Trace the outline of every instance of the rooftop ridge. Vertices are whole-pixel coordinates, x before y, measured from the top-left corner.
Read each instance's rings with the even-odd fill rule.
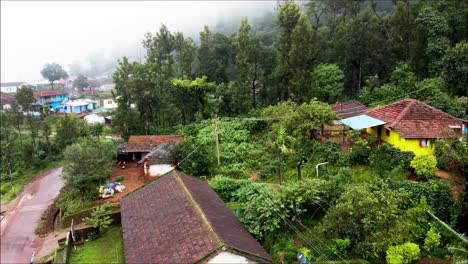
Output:
[[[196,201],[180,177],[180,176],[177,170],[172,170],[175,174],[174,178],[178,183],[185,193],[189,201],[192,205],[197,215],[199,216],[208,232],[218,247],[218,249],[225,245],[225,244],[217,234],[211,223],[205,215],[201,207]]]
[[[409,109],[418,101],[410,98],[409,99],[405,99],[406,101],[410,101],[403,110],[394,121],[388,126],[391,128],[399,122],[406,114],[409,110]]]

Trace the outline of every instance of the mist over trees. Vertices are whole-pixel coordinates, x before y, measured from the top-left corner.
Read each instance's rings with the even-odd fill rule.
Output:
[[[200,29],[199,42],[179,32],[173,32],[163,24],[158,31],[146,35],[142,45],[144,57],[140,60],[124,58],[120,60],[113,76],[116,84],[115,95],[119,103],[116,123],[123,128],[134,127],[133,133],[149,133],[155,129],[194,121],[214,115],[229,116],[243,115],[252,110],[287,100],[299,103],[308,102],[314,98],[331,103],[338,100],[359,99],[369,104],[382,100],[395,101],[410,93],[415,97],[459,117],[463,117],[466,113],[453,97],[466,95],[465,80],[456,76],[466,76],[466,41],[466,2],[444,0],[431,2],[419,1],[394,1],[393,5],[382,1],[351,1],[311,0],[306,3],[280,2],[276,10],[258,15],[251,21],[246,17],[242,19],[237,30],[221,26],[225,21],[212,28],[206,25]],[[185,86],[175,86],[171,79],[193,81],[197,78],[203,78],[201,83]],[[128,119],[133,115],[141,117],[141,124]],[[190,110],[192,117],[183,112]],[[136,108],[128,109],[132,103]]]

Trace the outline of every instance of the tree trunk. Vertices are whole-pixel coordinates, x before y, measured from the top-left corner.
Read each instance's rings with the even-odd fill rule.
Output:
[[[303,160],[301,159],[300,159],[297,164],[298,180],[302,180],[301,169],[302,164]]]
[[[282,156],[280,152],[279,157],[279,162],[278,173],[279,183],[281,186],[282,182],[282,168],[281,163],[282,165],[281,159],[282,161]]]

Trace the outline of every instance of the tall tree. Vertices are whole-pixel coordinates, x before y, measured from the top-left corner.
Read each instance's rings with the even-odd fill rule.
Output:
[[[32,105],[35,101],[34,94],[33,96],[33,91],[30,87],[26,85],[21,85],[23,86],[20,86],[15,95],[16,100],[23,112],[28,112],[32,110]]]
[[[275,70],[275,74],[280,82],[278,86],[278,99],[280,100],[289,98],[292,90],[291,80],[293,77],[293,73],[291,68],[290,55],[292,47],[292,35],[301,15],[300,9],[298,5],[291,2],[286,2],[279,7],[277,21],[278,27],[278,40],[277,44],[278,58],[278,64]]]
[[[442,70],[442,77],[447,85],[450,93],[453,95],[462,96],[468,96],[468,42],[465,41],[458,43],[457,42],[456,46],[448,49],[442,60],[443,69]]]
[[[312,87],[313,91],[313,95],[321,101],[332,103],[336,102],[341,95],[344,88],[344,75],[340,68],[334,64],[320,64],[313,70],[312,77],[312,81],[313,85]]]
[[[82,90],[90,85],[88,83],[88,79],[87,77],[83,75],[79,75],[74,81],[72,85],[80,91],[84,91]]]
[[[193,70],[192,65],[194,62],[196,56],[197,48],[193,41],[190,37],[186,38],[184,36],[182,33],[179,32],[174,35],[174,48],[177,53],[176,57],[177,71],[179,77],[184,78],[191,78],[193,74]]]
[[[300,102],[308,101],[310,98],[310,89],[311,79],[310,70],[317,58],[318,49],[317,49],[316,44],[315,31],[313,30],[308,18],[305,14],[301,13],[300,17],[291,35],[291,48],[289,56],[290,60],[289,64],[292,70],[292,74],[291,85],[292,83],[291,95],[294,100]]]
[[[417,71],[422,73],[424,77],[431,76],[437,76],[442,66],[442,59],[446,51],[450,44],[450,40],[447,36],[449,32],[448,22],[445,14],[430,6],[426,5],[420,9],[415,22],[417,26],[418,58],[416,65]]]
[[[251,26],[246,18],[244,18],[238,31],[237,36],[237,47],[236,64],[239,75],[238,83],[243,94],[239,94],[239,97],[246,97],[250,90],[251,103],[254,110],[257,106],[257,80],[259,77],[259,48],[260,42],[256,37],[251,35]],[[238,98],[242,100],[245,102],[245,98]]]
[[[68,78],[68,74],[59,64],[55,63],[47,63],[41,71],[41,75],[46,79],[48,79],[51,85],[52,90],[53,89],[53,85],[54,81],[55,81]]]

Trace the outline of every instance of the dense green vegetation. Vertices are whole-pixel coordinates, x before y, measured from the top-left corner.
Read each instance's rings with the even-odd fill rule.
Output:
[[[418,157],[389,146],[376,147],[376,138],[361,139],[357,134],[349,133],[350,151],[343,153],[339,144],[317,140],[322,126],[337,118],[328,105],[337,101],[356,99],[371,107],[386,104],[408,97],[418,99],[457,117],[467,117],[466,97],[467,53],[467,3],[459,1],[394,1],[391,9],[380,10],[377,1],[357,1],[310,0],[304,7],[289,1],[281,2],[276,14],[251,23],[245,18],[235,33],[213,32],[207,25],[200,33],[200,42],[196,43],[180,33],[173,33],[164,25],[156,32],[146,34],[143,45],[147,52],[146,60],[134,63],[123,57],[113,75],[116,88],[114,95],[119,105],[114,117],[115,129],[125,137],[132,134],[181,133],[187,138],[173,150],[174,159],[181,169],[193,175],[209,177],[213,187],[229,205],[248,230],[259,239],[277,262],[291,263],[300,249],[314,261],[327,260],[360,259],[398,263],[410,263],[422,257],[449,257],[447,246],[453,241],[427,212],[432,212],[457,230],[468,230],[463,223],[468,222],[466,205],[468,189],[465,167],[445,165],[452,173],[465,198],[459,200],[452,195],[452,182],[435,180],[434,173],[437,167],[435,157]],[[454,151],[439,151],[436,158],[446,164],[464,162],[462,148],[441,142],[439,148],[450,148]],[[409,182],[406,178],[415,173],[421,182]],[[317,172],[315,166],[322,162],[329,162]],[[215,143],[218,129],[219,154]],[[253,183],[248,178],[259,178],[261,182]]]
[[[246,17],[234,33],[216,32],[205,25],[197,42],[162,25],[157,32],[145,34],[143,43],[147,58],[137,63],[122,57],[113,76],[116,87],[113,95],[119,106],[113,114],[113,129],[125,138],[138,134],[179,133],[186,139],[172,150],[172,157],[180,169],[194,176],[205,177],[242,223],[262,244],[278,263],[293,263],[299,250],[313,261],[369,260],[374,262],[411,263],[419,259],[435,257],[449,259],[455,254],[449,247],[460,247],[457,237],[447,227],[461,233],[468,231],[468,149],[466,139],[438,140],[435,144],[435,157],[416,156],[387,145],[378,145],[374,136],[359,138],[359,131],[350,132],[345,144],[322,140],[319,132],[323,126],[338,118],[328,105],[337,101],[358,100],[371,107],[385,104],[409,97],[420,100],[459,118],[468,118],[468,65],[467,30],[468,2],[447,0],[433,1],[395,0],[391,9],[382,9],[376,1],[311,0],[301,6],[291,1],[281,1],[276,13],[250,23]],[[65,177],[69,184],[59,197],[58,204],[67,214],[88,205],[94,194],[96,185],[104,181],[112,160],[112,144],[101,140],[102,127],[87,127],[81,120],[68,116],[58,119],[44,115],[39,119],[23,115],[19,109],[30,112],[31,92],[21,88],[17,95],[18,105],[9,112],[2,111],[1,156],[2,194],[9,192],[4,182],[10,169],[17,178],[24,178],[22,172],[43,166],[63,151],[66,160]],[[100,249],[84,255],[88,262],[105,260],[100,254],[107,251]],[[439,168],[451,172],[451,180],[436,179],[434,173]],[[319,172],[315,167],[322,162]]]
[[[405,180],[413,171],[410,165],[414,155],[386,145],[376,147],[374,138],[356,140],[347,154],[343,152],[338,144],[330,141],[322,142],[309,139],[308,133],[283,132],[291,139],[282,141],[281,147],[274,147],[278,131],[285,131],[280,122],[263,117],[240,120],[219,120],[220,157],[221,165],[217,166],[214,127],[212,122],[206,121],[182,127],[179,132],[186,136],[186,140],[177,146],[173,154],[177,161],[185,158],[180,165],[181,169],[197,176],[209,176],[211,186],[233,210],[235,214],[246,227],[265,247],[277,262],[293,262],[298,251],[308,251],[312,260],[364,259],[374,261],[389,259],[431,257],[435,256],[445,258],[450,254],[446,248],[455,240],[426,212],[431,212],[453,227],[459,228],[463,226],[460,202],[452,196],[452,183],[442,180],[431,180],[424,182],[414,182]],[[316,177],[315,164],[324,161],[329,162]],[[256,183],[248,178],[255,174],[260,178]]]
[[[40,173],[62,165],[64,160],[80,162],[78,171],[82,171],[83,167],[87,172],[91,171],[88,165],[94,164],[93,156],[88,155],[95,155],[107,161],[106,165],[112,165],[112,158],[115,152],[115,142],[103,140],[99,138],[103,131],[102,125],[88,125],[76,116],[68,115],[60,117],[43,113],[38,118],[22,111],[31,111],[31,104],[34,100],[32,90],[25,86],[19,89],[16,95],[17,102],[11,111],[0,110],[1,125],[0,142],[0,154],[1,196],[2,201],[9,201],[20,193],[24,184]],[[86,147],[83,154],[76,160],[75,152],[79,149],[81,150]],[[101,162],[98,167],[101,170],[110,170]],[[66,156],[66,150],[69,145],[73,145]],[[66,161],[66,167],[70,168],[71,164]],[[89,150],[95,151],[88,154]]]
[[[154,133],[163,128],[218,116],[244,116],[255,110],[283,101],[291,100],[300,104],[314,98],[331,104],[337,100],[358,99],[369,105],[386,104],[405,97],[411,97],[422,100],[457,117],[467,117],[466,100],[457,98],[467,95],[466,65],[467,45],[466,1],[418,1],[396,0],[392,8],[382,9],[380,1],[361,1],[311,0],[301,6],[289,1],[283,1],[275,14],[269,13],[251,23],[245,18],[234,33],[213,32],[207,25],[201,30],[198,43],[178,32],[174,33],[164,25],[156,32],[146,34],[142,45],[146,50],[146,59],[141,62],[132,62],[125,58],[121,59],[113,76],[116,86],[115,97],[120,104],[114,121],[119,131],[125,135]]]

